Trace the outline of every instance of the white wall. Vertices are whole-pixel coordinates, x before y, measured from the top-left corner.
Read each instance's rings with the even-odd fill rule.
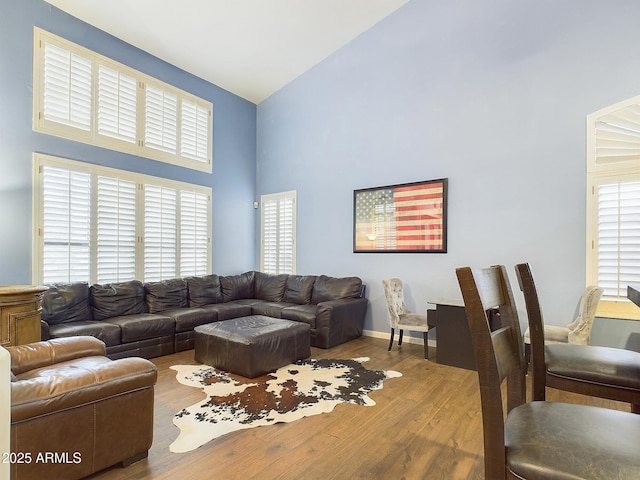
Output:
[[[570,321],[585,283],[585,116],[605,106],[640,93],[640,1],[617,0],[614,7],[598,0],[521,0],[453,0],[445,2],[413,0],[258,106],[257,165],[257,195],[297,189],[298,193],[298,274],[360,275],[367,284],[370,303],[365,329],[388,332],[381,279],[397,275],[408,287],[408,306],[424,311],[430,298],[460,296],[454,269],[462,265],[483,266],[499,263],[507,265],[513,276],[513,264],[527,260],[533,266],[548,324],[562,324]],[[353,189],[440,178],[449,177],[448,254],[352,254]],[[515,299],[524,307],[518,291]]]

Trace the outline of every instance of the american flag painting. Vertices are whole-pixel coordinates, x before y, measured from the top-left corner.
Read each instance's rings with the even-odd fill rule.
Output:
[[[354,191],[354,252],[431,252],[446,253],[446,214],[447,178],[430,181],[365,189]]]

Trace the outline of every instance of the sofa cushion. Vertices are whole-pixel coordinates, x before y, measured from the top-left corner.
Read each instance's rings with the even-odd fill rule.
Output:
[[[78,336],[91,336],[99,339],[107,346],[111,346],[118,345],[121,341],[121,332],[119,326],[101,321],[79,321],[72,323],[61,323],[50,326],[50,336],[54,338]]]
[[[156,313],[168,309],[186,307],[188,306],[187,289],[187,284],[185,280],[178,278],[157,282],[150,282],[144,284],[147,305],[149,313]]]
[[[338,278],[321,275],[317,277],[313,290],[311,303],[316,304],[321,302],[346,298],[359,298],[361,294],[362,282],[360,278],[356,277],[350,277]]]
[[[312,329],[316,329],[316,321],[318,306],[316,305],[307,304],[305,305],[297,305],[284,308],[281,312],[281,318],[284,319],[301,322],[309,324]]]
[[[214,303],[219,303],[223,302],[223,298],[219,276],[215,274],[210,275],[186,277],[186,280],[188,288],[188,294],[189,306],[194,307],[198,307]]]
[[[178,333],[192,331],[195,326],[211,323],[217,321],[217,312],[203,308],[194,307],[192,308],[184,308],[170,309],[162,312],[163,315],[173,318],[175,322],[175,331]]]
[[[281,302],[285,289],[286,283],[288,276],[287,274],[275,275],[271,275],[260,272],[255,272],[255,295],[257,299],[263,300],[269,302]]]
[[[244,316],[248,316],[252,314],[252,307],[248,304],[231,302],[227,303],[213,304],[200,307],[207,311],[215,312],[218,321],[230,319]]]
[[[92,285],[90,289],[91,295],[91,301],[93,308],[93,315],[95,320],[101,320],[119,316],[146,313],[147,309],[145,298],[144,285],[139,281],[134,280],[126,282],[114,283],[101,285],[97,284]]]
[[[307,304],[311,303],[311,299],[313,288],[316,278],[316,276],[289,275],[286,282],[285,289],[282,299],[283,302],[298,304]]]
[[[296,305],[291,303],[277,302],[273,302],[259,301],[251,305],[253,315],[257,315],[268,316],[274,318],[281,318],[281,311],[287,307]]]
[[[58,283],[50,285],[48,289],[43,293],[41,317],[47,324],[51,325],[68,322],[83,321],[92,320],[92,314],[89,299],[89,285],[85,282],[77,282],[75,283]]]
[[[250,271],[241,274],[230,276],[221,276],[220,279],[224,302],[241,299],[250,299],[255,298],[255,292],[254,283],[255,271]]]
[[[156,314],[145,313],[143,314],[137,314],[114,317],[103,321],[109,323],[119,326],[121,330],[121,339],[122,343],[126,343],[136,341],[174,335],[175,331],[175,322],[173,318],[167,316]]]
[[[15,423],[40,416],[44,416],[57,412],[70,412],[72,408],[83,406],[120,396],[129,392],[153,386],[157,379],[157,369],[153,363],[141,358],[131,358],[115,361],[103,356],[91,356],[57,363],[54,365],[30,370],[18,376],[12,388],[11,422]],[[56,473],[45,476],[51,478],[57,477]]]

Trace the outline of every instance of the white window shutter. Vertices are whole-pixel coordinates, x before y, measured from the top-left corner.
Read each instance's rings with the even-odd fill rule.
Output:
[[[278,270],[278,204],[277,200],[267,200],[263,199],[262,204],[262,272],[270,274],[276,274]]]
[[[640,103],[633,103],[624,107],[602,115],[594,119],[595,139],[595,165],[600,167],[615,164],[623,164],[633,162],[640,166]]]
[[[136,278],[136,183],[112,177],[98,176],[97,183],[97,279],[98,283],[106,283],[130,280]]]
[[[278,257],[278,273],[294,273],[294,249],[295,205],[293,197],[284,197],[279,200]]]
[[[103,167],[41,154],[34,154],[34,167],[39,180],[34,186],[34,223],[39,226],[37,233],[38,242],[34,251],[35,283],[81,281],[107,283],[137,279],[145,281],[157,281],[178,276],[205,275],[211,271],[211,189],[195,185]]]
[[[86,281],[90,278],[91,197],[91,181],[90,174],[61,168],[44,167],[42,171],[43,225],[43,283]]]
[[[196,160],[204,162],[208,162],[209,142],[209,123],[210,113],[208,109],[194,102],[187,100],[182,100],[181,123],[181,155]]]
[[[145,221],[144,228],[144,281],[157,281],[176,277],[177,241],[177,214],[176,210],[177,194],[176,189],[152,185],[144,185],[144,194]]]
[[[92,77],[92,64],[90,60],[47,42],[44,47],[44,75],[43,80],[44,96],[43,115],[45,120],[63,124],[86,131],[90,131],[91,127]]]
[[[137,103],[137,84],[136,79],[100,64],[98,71],[98,120],[97,128],[99,134],[119,139],[134,144],[136,140]]]
[[[264,195],[261,199],[262,209],[261,268],[264,273],[275,274],[287,273],[291,274],[295,273],[296,265],[296,254],[295,250],[296,234],[296,191],[270,195]]]
[[[151,148],[174,154],[177,152],[177,126],[178,122],[177,113],[177,96],[160,88],[147,84],[145,90],[145,133],[144,138],[145,146]]]
[[[603,300],[618,300],[626,298],[627,292],[627,285],[631,283],[640,283],[640,182],[619,182],[615,183],[604,183],[598,186],[597,200],[598,204],[598,285],[604,289]]]
[[[208,252],[209,234],[208,230],[209,200],[207,195],[193,191],[181,190],[180,195],[180,276],[204,275],[208,273]]]

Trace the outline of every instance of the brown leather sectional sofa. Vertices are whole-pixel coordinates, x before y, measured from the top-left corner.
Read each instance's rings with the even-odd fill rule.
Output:
[[[146,283],[131,281],[101,285],[82,283],[54,284],[44,293],[42,313],[42,340],[88,334],[105,342],[107,355],[112,359],[131,356],[150,358],[194,348],[194,327],[212,322],[251,315],[263,315],[308,323],[311,328],[311,346],[329,348],[361,336],[368,302],[364,295],[364,285],[359,277],[336,278],[327,276],[269,275],[254,270],[230,276],[211,275],[182,278]]]

